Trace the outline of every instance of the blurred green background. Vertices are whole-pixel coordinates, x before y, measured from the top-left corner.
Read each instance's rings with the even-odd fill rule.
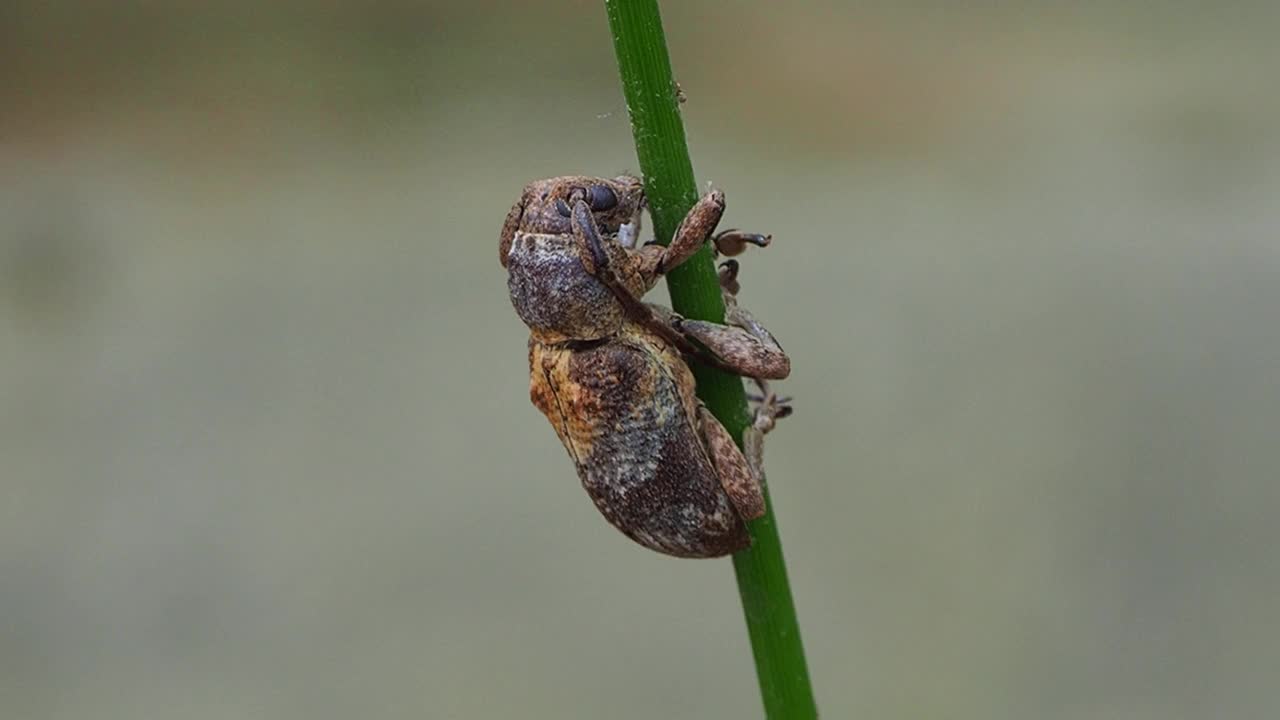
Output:
[[[510,308],[495,245],[502,218],[524,183],[543,176],[637,169],[601,2],[41,2],[9,0],[0,7],[0,716],[7,718],[749,718],[761,713],[730,562],[676,561],[640,550],[608,527],[585,496],[552,430],[528,401],[524,329]],[[777,3],[666,2],[666,21],[698,177],[728,192],[727,224],[775,233],[774,247],[745,256],[743,298],[793,354],[797,413],[771,437],[768,464],[816,689],[826,718],[1265,718],[1280,712],[1280,524],[1280,281],[1280,107],[1276,3]]]

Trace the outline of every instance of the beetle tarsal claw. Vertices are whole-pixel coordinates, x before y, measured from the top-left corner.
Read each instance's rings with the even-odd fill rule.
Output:
[[[727,256],[735,256],[745,251],[747,245],[752,245],[763,248],[769,246],[772,241],[772,235],[746,232],[736,229],[729,229],[716,234],[713,239],[713,243],[720,254]]]

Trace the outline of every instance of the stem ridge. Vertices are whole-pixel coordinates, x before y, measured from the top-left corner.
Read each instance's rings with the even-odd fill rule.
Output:
[[[657,0],[605,0],[626,102],[657,241],[665,245],[698,196]],[[768,485],[764,487],[767,515],[749,524],[753,546],[732,556],[766,716],[771,720],[813,720],[817,714]],[[717,322],[724,321],[724,308],[711,249],[705,247],[666,277],[673,309],[686,317]],[[750,417],[741,379],[718,370],[695,364],[693,368],[699,397],[740,443]]]

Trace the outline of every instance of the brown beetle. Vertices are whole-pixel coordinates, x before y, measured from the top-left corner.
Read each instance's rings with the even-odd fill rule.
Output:
[[[764,515],[760,468],[761,438],[790,408],[767,391],[765,380],[787,377],[790,361],[770,334],[736,304],[737,262],[727,261],[720,272],[729,325],[684,319],[667,309],[638,300],[666,272],[682,263],[710,238],[722,254],[737,255],[749,244],[768,245],[769,237],[730,230],[711,238],[724,208],[724,194],[714,190],[699,201],[680,224],[669,247],[636,244],[645,200],[641,182],[633,177],[602,178],[566,176],[529,183],[507,216],[500,237],[500,262],[509,271],[508,284],[514,309],[530,330],[531,401],[547,417],[575,463],[581,481],[602,515],[626,535],[652,550],[680,557],[716,557],[746,548],[751,541],[744,522]],[[746,437],[747,456],[738,449],[726,429],[697,399],[687,355],[757,381],[765,392]]]

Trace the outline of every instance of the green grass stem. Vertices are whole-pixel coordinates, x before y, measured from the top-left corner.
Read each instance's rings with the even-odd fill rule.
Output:
[[[668,244],[676,227],[699,197],[685,135],[657,0],[605,0],[623,87],[657,241]],[[766,486],[767,515],[749,524],[753,545],[732,557],[767,718],[771,720],[807,720],[817,716],[772,503]],[[674,310],[687,317],[723,323],[724,310],[711,249],[704,248],[666,277]],[[739,442],[749,421],[748,407],[741,379],[709,367],[693,364],[699,396]]]

